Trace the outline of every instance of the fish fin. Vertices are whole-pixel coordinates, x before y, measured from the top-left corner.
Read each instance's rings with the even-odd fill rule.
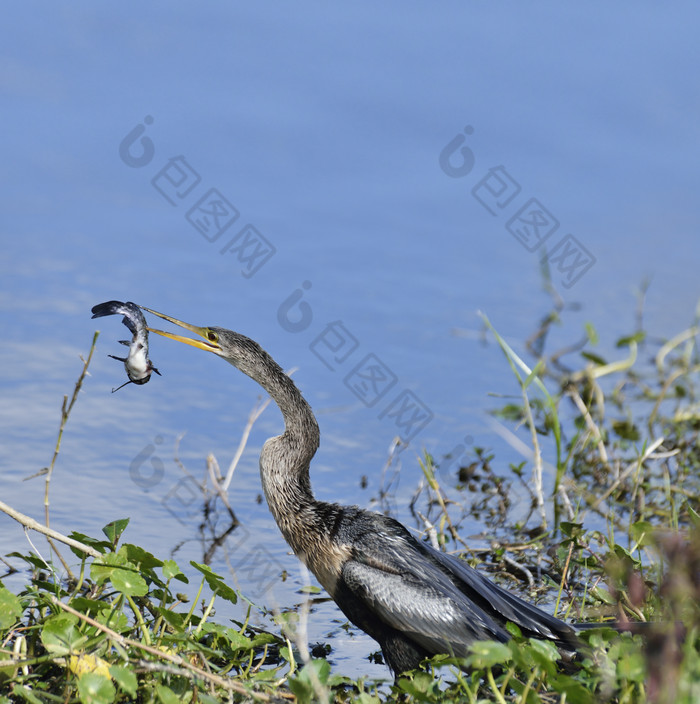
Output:
[[[112,393],[114,393],[130,383],[134,383],[130,380],[120,386],[115,389],[115,388],[112,389]]]

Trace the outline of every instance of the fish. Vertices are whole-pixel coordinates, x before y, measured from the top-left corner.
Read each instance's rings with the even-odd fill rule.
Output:
[[[148,330],[145,318],[138,305],[132,302],[123,302],[112,300],[94,306],[91,311],[93,319],[109,315],[120,314],[124,316],[122,322],[132,334],[132,340],[119,340],[120,343],[129,347],[129,352],[127,357],[108,356],[124,363],[128,378],[128,381],[115,389],[111,389],[113,393],[130,383],[142,385],[149,381],[153,372],[162,376],[158,369],[154,367],[148,356]]]

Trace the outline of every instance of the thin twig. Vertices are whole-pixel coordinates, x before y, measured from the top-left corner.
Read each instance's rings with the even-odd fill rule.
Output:
[[[64,396],[62,405],[60,426],[52,460],[46,472],[44,505],[45,507],[45,523],[47,528],[50,527],[49,514],[49,491],[50,483],[55,463],[59,453],[64,429],[72,409],[76,401],[93,354],[95,349],[97,340],[99,335],[99,331],[95,331],[89,353],[87,359],[83,359],[83,367],[74,388],[72,397],[69,404],[67,400],[68,396]]]
[[[423,522],[432,547],[436,550],[440,551],[440,547],[438,539],[437,532],[434,525],[429,521],[427,517],[423,515],[420,511],[416,511],[418,515]]]
[[[226,492],[231,482],[236,468],[247,444],[250,433],[254,424],[270,403],[272,399],[269,397],[262,401],[259,399],[249,416],[238,446],[230,465],[225,479],[221,487],[222,491]],[[286,372],[287,376],[291,377],[298,368],[295,367]]]
[[[598,508],[600,504],[608,498],[612,493],[630,474],[639,469],[642,465],[654,452],[663,442],[665,438],[661,437],[652,442],[641,457],[632,462],[621,472],[619,476],[602,495],[597,498],[590,506],[594,510]]]
[[[593,420],[589,410],[578,392],[572,384],[567,389],[567,393],[570,397],[583,417],[589,430],[594,436],[602,463],[609,468],[609,461],[606,449],[603,440],[602,434],[599,428]]]
[[[533,576],[529,569],[522,565],[505,554],[500,557],[505,563],[514,569],[519,571],[523,573],[527,580],[528,584],[530,588],[534,588],[535,584]]]
[[[547,524],[546,509],[545,509],[542,484],[542,457],[537,435],[537,431],[531,409],[526,386],[522,384],[523,407],[525,412],[527,424],[530,430],[533,449],[533,488],[542,523],[542,527],[546,530]]]
[[[221,487],[222,491],[226,492],[231,482],[236,468],[241,458],[248,441],[249,436],[253,426],[256,421],[271,402],[271,398],[269,397],[262,401],[258,400],[258,402],[251,412],[248,418],[240,439],[238,447],[230,464],[225,478]]]
[[[100,557],[101,553],[91,547],[69,537],[65,536],[58,532],[43,525],[32,518],[17,511],[0,500],[0,510],[14,519],[27,528],[43,534],[48,537],[80,550],[86,554],[95,557]]]

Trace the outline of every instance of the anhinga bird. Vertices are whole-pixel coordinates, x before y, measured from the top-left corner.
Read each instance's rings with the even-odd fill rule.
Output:
[[[129,347],[128,357],[122,358],[112,355],[108,356],[124,363],[127,374],[129,380],[112,391],[113,393],[129,383],[140,385],[147,383],[150,379],[152,372],[161,375],[158,369],[154,367],[148,356],[148,330],[145,318],[139,307],[130,301],[122,302],[113,300],[93,306],[92,311],[92,319],[105,316],[119,314],[124,315],[122,322],[132,334],[132,341],[121,340],[120,343]]]
[[[319,445],[319,428],[311,408],[288,375],[256,342],[238,333],[219,327],[197,327],[144,307],[146,311],[199,335],[201,340],[149,328],[152,332],[218,355],[260,384],[278,405],[284,418],[285,432],[266,441],[260,455],[260,470],[263,489],[270,509],[287,543],[316,577],[350,621],[379,642],[386,661],[395,674],[418,667],[422,659],[441,652],[464,657],[475,640],[492,639],[504,642],[511,637],[504,626],[509,621],[518,625],[525,635],[552,640],[564,649],[572,652],[579,644],[576,629],[497,586],[462,561],[418,541],[400,522],[375,512],[316,500],[311,489],[308,467]]]

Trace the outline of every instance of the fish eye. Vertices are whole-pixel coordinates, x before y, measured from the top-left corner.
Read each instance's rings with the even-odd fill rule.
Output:
[[[207,339],[211,342],[213,343],[217,343],[218,341],[218,334],[215,332],[211,330],[207,330],[206,335]]]

